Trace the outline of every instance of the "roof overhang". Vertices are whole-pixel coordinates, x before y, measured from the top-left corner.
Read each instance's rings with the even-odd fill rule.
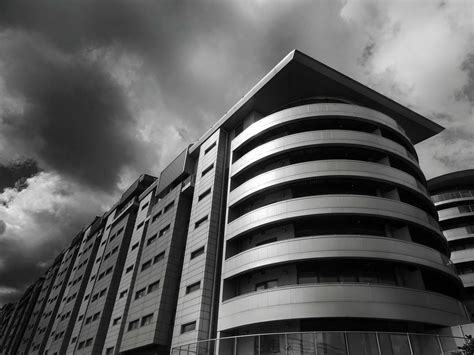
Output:
[[[428,183],[428,187],[431,194],[444,191],[442,190],[447,190],[457,188],[461,188],[474,187],[474,169],[468,169],[466,170],[458,171],[442,175],[429,180]]]
[[[418,143],[442,131],[443,127],[421,115],[335,70],[297,50],[293,50],[250,90],[191,147],[190,154],[194,153],[202,143],[219,128],[231,129],[243,118],[253,111],[257,111],[265,115],[291,102],[307,98],[320,96],[339,97],[376,110],[386,114],[396,120],[404,129],[414,144]]]

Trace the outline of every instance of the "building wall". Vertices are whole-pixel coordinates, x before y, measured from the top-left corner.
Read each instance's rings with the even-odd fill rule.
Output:
[[[155,198],[155,202],[150,213],[150,218],[143,243],[141,245],[141,252],[136,264],[136,276],[134,284],[130,287],[130,303],[120,349],[121,352],[133,351],[135,353],[150,351],[168,352],[176,305],[180,274],[182,267],[184,248],[189,218],[190,198],[186,181],[178,184],[168,192]]]
[[[132,294],[131,290],[134,284],[138,267],[137,262],[141,253],[143,242],[149,222],[150,212],[152,206],[155,188],[139,198],[139,206],[134,230],[129,245],[124,268],[116,296],[114,306],[109,324],[106,338],[103,350],[107,354],[118,354],[125,326],[127,323],[127,318],[130,301]]]
[[[213,336],[212,331],[212,322],[215,295],[218,291],[219,263],[221,228],[223,215],[222,204],[226,189],[224,178],[227,158],[227,134],[220,129],[208,139],[201,147],[197,164],[195,186],[183,265],[176,316],[173,333],[172,347],[185,343],[206,339]],[[195,322],[194,330],[184,331],[183,325]],[[190,291],[189,286],[199,284],[194,291]],[[207,216],[207,219],[198,226],[195,224]],[[195,256],[197,250],[203,250],[201,255]]]

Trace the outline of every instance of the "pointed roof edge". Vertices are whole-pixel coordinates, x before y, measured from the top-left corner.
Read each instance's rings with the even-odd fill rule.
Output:
[[[289,53],[260,80],[240,99],[190,147],[190,154],[194,154],[201,144],[218,129],[222,126],[245,106],[250,105],[253,98],[257,92],[264,88],[267,83],[292,62],[296,62],[305,66],[335,81],[344,86],[357,91],[366,96],[370,97],[375,101],[402,116],[425,131],[425,134],[413,141],[414,145],[439,133],[444,129],[444,127],[404,106],[376,91],[336,70],[302,52],[296,49]],[[403,127],[404,123],[392,117]]]

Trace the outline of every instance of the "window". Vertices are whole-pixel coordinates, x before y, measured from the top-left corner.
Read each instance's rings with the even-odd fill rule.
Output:
[[[157,238],[157,234],[155,234],[147,240],[147,246],[153,243]]]
[[[151,266],[151,260],[148,260],[148,261],[143,264],[142,263],[141,271],[145,271],[147,269]]]
[[[186,294],[188,294],[199,289],[200,289],[200,281],[195,283],[194,283],[186,287]]]
[[[122,317],[118,317],[117,319],[116,317],[113,321],[113,325],[116,325],[120,322],[121,318]]]
[[[88,293],[84,298],[86,300],[88,300],[90,296]],[[100,277],[99,276],[99,278],[100,278]]]
[[[104,289],[100,291],[99,296],[99,297],[103,297],[105,294],[107,289]]]
[[[75,343],[77,341],[77,337],[73,337],[71,341],[71,343]]]
[[[99,318],[100,314],[100,312],[97,312],[99,313],[96,313],[93,315],[93,319],[91,320],[95,321]]]
[[[92,343],[93,338],[90,338],[86,340],[85,346],[87,347],[91,345]]]
[[[86,322],[85,323],[86,325],[90,323],[91,323],[92,319],[92,317],[88,317],[87,319],[86,317]]]
[[[151,324],[153,318],[153,314],[149,314],[149,315],[144,316],[141,321],[141,326],[143,326]]]
[[[199,195],[198,200],[199,201],[200,201],[210,194],[211,192],[211,188],[208,189],[201,194]]]
[[[149,202],[145,203],[141,208],[141,210],[143,210],[149,206]]]
[[[80,321],[83,319],[84,315],[80,315],[78,318],[79,322]]]
[[[135,265],[133,265],[129,266],[126,270],[126,273],[128,273],[132,271],[134,266]]]
[[[202,172],[201,176],[203,177],[214,168],[214,164],[212,164],[210,165],[202,171]]]
[[[169,223],[168,225],[164,227],[164,228],[160,230],[159,235],[159,237],[161,237],[166,233],[167,233],[170,228],[170,227]]]
[[[79,343],[78,348],[78,349],[82,349],[84,347],[84,343],[86,342],[83,341]]]
[[[109,267],[106,271],[106,273],[105,271],[106,275],[110,274],[112,271],[113,267]]]
[[[132,251],[136,249],[139,245],[138,241],[137,243],[134,244],[131,249]]]
[[[118,251],[118,246],[116,246],[112,251],[111,253],[112,255]]]
[[[113,355],[114,351],[114,347],[111,347],[106,349],[106,353],[104,354],[109,355]]]
[[[159,280],[153,283],[148,286],[148,293],[150,293],[156,291],[159,287],[159,283],[160,281]]]
[[[206,216],[198,220],[195,224],[195,229],[199,228],[203,223],[207,221],[208,217],[209,216]]]
[[[138,328],[139,324],[139,320],[135,320],[131,322],[130,322],[128,327],[128,331],[130,331]]]
[[[146,292],[146,288],[144,288],[140,289],[140,290],[136,292],[135,299],[139,299],[145,296]]]
[[[152,223],[153,223],[160,217],[161,213],[161,211],[160,211],[152,217]]]
[[[122,298],[126,296],[128,291],[129,290],[125,290],[121,292],[119,296],[119,298]]]
[[[255,286],[255,291],[257,291],[267,289],[274,288],[278,286],[277,280],[275,279],[273,280],[269,280],[264,282],[258,283]]]
[[[196,326],[196,322],[194,320],[193,322],[187,323],[182,325],[181,328],[181,333],[184,333],[195,330]]]
[[[174,205],[174,201],[171,202],[167,205],[165,207],[163,211],[163,213],[165,213],[169,211],[173,206]]]
[[[191,253],[191,259],[193,259],[203,254],[204,252],[204,246],[201,247],[192,252]]]
[[[216,145],[216,141],[212,143],[209,147],[205,149],[204,155],[205,155],[211,151]]]
[[[160,253],[154,257],[153,262],[154,264],[164,259],[165,253],[164,251]]]

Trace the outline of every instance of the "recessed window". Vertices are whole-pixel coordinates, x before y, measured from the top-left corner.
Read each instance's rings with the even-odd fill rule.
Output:
[[[109,267],[106,271],[106,275],[110,274],[112,271],[113,267]]]
[[[164,259],[165,253],[164,251],[160,253],[154,257],[153,262],[154,264]]]
[[[136,230],[140,229],[142,226],[143,228],[144,222],[141,222],[136,228]]]
[[[195,283],[194,283],[186,287],[186,294],[188,294],[199,289],[200,289],[200,281]]]
[[[117,319],[116,317],[113,321],[113,325],[116,325],[120,322],[121,318],[122,317],[118,317]]]
[[[181,328],[181,333],[184,333],[195,330],[196,326],[196,321],[188,323],[182,325]]]
[[[212,164],[210,165],[202,171],[202,172],[201,176],[203,177],[214,168],[214,164]]]
[[[152,223],[154,223],[161,215],[161,211],[160,211],[152,217]]]
[[[201,247],[196,250],[192,252],[191,253],[191,259],[193,259],[203,254],[204,252],[204,246]]]
[[[145,203],[141,208],[141,210],[143,210],[149,206],[149,202]]]
[[[133,269],[134,265],[130,265],[132,266],[127,267],[126,272],[127,273],[131,272]]]
[[[135,320],[131,322],[130,322],[128,327],[128,331],[130,331],[138,328],[139,326],[139,320]]]
[[[149,314],[149,315],[144,316],[141,321],[141,326],[143,326],[151,324],[153,318],[153,314]]]
[[[141,271],[145,271],[147,269],[151,266],[151,260],[148,260],[148,261],[143,264],[142,263]]]
[[[163,211],[163,213],[165,213],[169,211],[174,205],[174,201],[171,202],[167,205],[165,207]]]
[[[75,343],[77,341],[77,337],[73,337],[71,341],[71,343]]]
[[[147,240],[147,246],[151,244],[156,240],[158,235],[156,234],[155,234]]]
[[[148,286],[148,293],[154,292],[154,291],[158,290],[159,286],[159,282],[160,282],[159,280],[153,283]]]
[[[168,225],[161,229],[159,233],[159,237],[161,237],[169,231],[170,227],[169,223]]]
[[[204,155],[208,154],[216,145],[216,141],[212,143],[209,147],[205,149]]]
[[[125,290],[121,292],[119,296],[119,298],[122,298],[126,296],[128,291],[129,290]]]
[[[199,228],[200,226],[208,220],[208,216],[206,214],[206,216],[198,220],[195,224],[195,229]]]
[[[134,244],[131,249],[132,251],[136,249],[139,245],[138,241],[137,243]]]
[[[92,343],[93,338],[90,338],[86,340],[85,346],[87,347],[91,345]]]
[[[85,342],[83,341],[79,343],[78,348],[78,349],[82,349],[84,346]]]
[[[199,195],[198,200],[199,201],[200,201],[206,197],[211,193],[211,188],[208,189]]]
[[[106,353],[104,354],[109,355],[113,355],[114,351],[114,347],[111,347],[106,349]]]
[[[146,288],[143,288],[138,291],[137,291],[135,295],[135,299],[139,299],[145,296],[146,292]]]
[[[98,319],[100,315],[100,312],[99,312],[97,314],[96,312],[93,316],[93,319],[92,320],[94,321]]]

